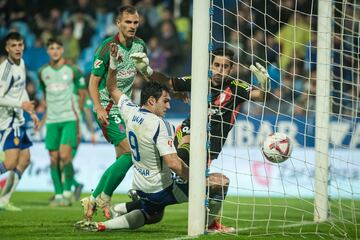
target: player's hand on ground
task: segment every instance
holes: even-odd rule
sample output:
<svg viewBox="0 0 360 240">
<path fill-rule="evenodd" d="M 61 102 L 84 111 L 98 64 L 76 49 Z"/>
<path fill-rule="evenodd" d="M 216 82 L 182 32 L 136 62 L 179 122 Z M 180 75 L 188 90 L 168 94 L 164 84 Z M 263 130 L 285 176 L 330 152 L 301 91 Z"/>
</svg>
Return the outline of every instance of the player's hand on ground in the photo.
<svg viewBox="0 0 360 240">
<path fill-rule="evenodd" d="M 27 112 L 31 114 L 33 111 L 34 113 L 34 101 L 23 101 L 21 105 L 21 108 Z"/>
<path fill-rule="evenodd" d="M 256 63 L 256 67 L 255 65 L 251 65 L 250 68 L 251 72 L 255 75 L 260 84 L 261 89 L 265 91 L 270 91 L 270 84 L 268 80 L 269 80 L 269 76 L 265 68 L 260 63 Z"/>
<path fill-rule="evenodd" d="M 132 58 L 137 69 L 145 78 L 150 78 L 150 77 L 153 73 L 153 69 L 151 68 L 149 64 L 149 60 L 147 56 L 144 52 L 138 52 L 130 55 L 131 59 Z"/>
<path fill-rule="evenodd" d="M 108 115 L 105 109 L 101 108 L 97 108 L 99 109 L 96 109 L 97 117 L 99 121 L 100 121 L 103 126 L 107 126 L 109 125 L 108 116 Z"/>
</svg>

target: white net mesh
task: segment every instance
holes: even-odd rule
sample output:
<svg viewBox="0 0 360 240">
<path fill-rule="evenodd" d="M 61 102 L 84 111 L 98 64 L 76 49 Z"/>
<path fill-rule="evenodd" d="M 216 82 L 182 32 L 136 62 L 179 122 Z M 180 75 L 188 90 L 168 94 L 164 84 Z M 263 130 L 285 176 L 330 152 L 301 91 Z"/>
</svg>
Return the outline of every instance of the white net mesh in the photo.
<svg viewBox="0 0 360 240">
<path fill-rule="evenodd" d="M 211 5 L 211 57 L 217 48 L 227 48 L 235 52 L 233 69 L 229 76 L 224 77 L 221 86 L 211 86 L 208 93 L 213 97 L 210 108 L 213 114 L 209 121 L 210 144 L 221 144 L 214 139 L 226 139 L 226 127 L 232 127 L 225 144 L 218 156 L 211 164 L 210 173 L 219 172 L 230 178 L 230 184 L 228 193 L 218 217 L 221 223 L 236 228 L 235 235 L 290 235 L 306 237 L 312 236 L 325 238 L 360 239 L 360 171 L 359 76 L 360 2 L 355 0 L 351 1 L 330 1 L 332 5 L 332 33 L 331 63 L 330 96 L 331 107 L 329 132 L 330 140 L 330 148 L 324 152 L 329 160 L 328 203 L 329 207 L 328 220 L 322 223 L 314 222 L 315 172 L 315 135 L 317 51 L 317 23 L 318 1 L 314 0 L 265 0 L 246 0 L 228 1 L 212 0 Z M 264 101 L 245 101 L 238 107 L 235 99 L 227 96 L 234 96 L 234 89 L 227 89 L 226 81 L 234 81 L 239 79 L 258 87 L 259 82 L 249 70 L 249 66 L 257 62 L 265 66 L 271 80 L 271 91 L 267 93 Z M 290 159 L 280 164 L 274 164 L 264 159 L 260 147 L 266 136 L 274 132 L 283 132 L 290 138 L 294 149 Z M 228 120 L 222 112 L 231 111 L 232 118 Z M 217 197 L 208 196 L 209 204 Z M 215 125 L 221 126 L 214 132 Z M 225 103 L 233 100 L 233 104 Z M 210 154 L 214 151 L 211 147 Z"/>
</svg>

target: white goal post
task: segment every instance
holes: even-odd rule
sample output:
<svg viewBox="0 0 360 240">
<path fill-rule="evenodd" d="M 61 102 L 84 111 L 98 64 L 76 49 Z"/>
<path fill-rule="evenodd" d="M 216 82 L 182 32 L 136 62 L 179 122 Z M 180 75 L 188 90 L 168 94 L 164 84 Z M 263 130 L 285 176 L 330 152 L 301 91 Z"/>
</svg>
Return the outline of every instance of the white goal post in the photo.
<svg viewBox="0 0 360 240">
<path fill-rule="evenodd" d="M 208 85 L 209 53 L 208 49 L 209 43 L 209 29 L 210 25 L 209 14 L 210 0 L 193 1 L 193 29 L 192 44 L 192 78 L 191 105 L 197 107 L 191 108 L 191 115 L 190 164 L 190 169 L 189 182 L 194 183 L 189 185 L 189 197 L 188 220 L 188 236 L 196 236 L 204 233 L 205 225 L 205 199 L 206 157 L 207 151 L 206 147 L 207 133 L 207 105 Z M 204 161 L 199 160 L 204 158 Z"/>
<path fill-rule="evenodd" d="M 206 190 L 206 175 L 208 171 L 222 173 L 230 179 L 228 194 L 223 201 L 220 212 L 216 216 L 221 224 L 235 228 L 234 236 L 286 236 L 347 239 L 360 239 L 360 54 L 360 0 L 204 0 L 193 1 L 191 121 L 189 199 L 188 218 L 188 235 L 192 237 L 206 233 L 206 207 L 210 197 Z M 260 63 L 265 66 L 270 77 L 271 91 L 266 94 L 264 101 L 247 100 L 230 110 L 235 116 L 231 125 L 232 129 L 229 133 L 225 144 L 218 156 L 207 170 L 208 137 L 211 121 L 207 115 L 213 107 L 221 109 L 223 98 L 219 105 L 213 104 L 211 95 L 214 88 L 209 80 L 212 51 L 219 47 L 234 51 L 233 68 L 227 79 L 240 80 L 250 85 L 249 89 L 257 89 L 259 82 L 249 69 L 250 64 Z M 273 132 L 285 133 L 291 141 L 293 152 L 290 158 L 280 164 L 268 162 L 262 154 L 261 147 L 266 137 Z M 222 87 L 217 92 L 225 91 Z"/>
<path fill-rule="evenodd" d="M 328 171 L 329 165 L 328 156 L 330 135 L 329 131 L 330 107 L 330 90 L 331 68 L 331 37 L 332 27 L 331 23 L 332 19 L 332 3 L 327 0 L 319 0 L 318 17 L 318 28 L 317 37 L 318 41 L 317 50 L 317 57 L 316 94 L 316 120 L 315 157 L 316 161 L 315 170 L 315 193 L 314 216 L 314 221 L 326 221 L 328 217 L 328 183 L 329 175 Z"/>
</svg>

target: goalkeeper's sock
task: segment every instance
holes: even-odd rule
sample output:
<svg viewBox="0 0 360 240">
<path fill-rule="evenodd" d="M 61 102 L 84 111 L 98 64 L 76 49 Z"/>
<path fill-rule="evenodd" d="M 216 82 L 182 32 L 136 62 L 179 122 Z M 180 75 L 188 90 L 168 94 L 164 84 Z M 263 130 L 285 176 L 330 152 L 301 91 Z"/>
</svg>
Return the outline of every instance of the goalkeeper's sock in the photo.
<svg viewBox="0 0 360 240">
<path fill-rule="evenodd" d="M 2 198 L 5 202 L 9 202 L 11 197 L 17 186 L 20 180 L 22 175 L 20 171 L 17 169 L 15 169 L 11 172 L 13 172 L 12 181 L 11 181 L 12 183 L 4 189 L 5 191 L 3 193 Z"/>
<path fill-rule="evenodd" d="M 131 212 L 126 214 L 104 222 L 106 229 L 136 229 L 145 225 L 145 217 L 141 210 L 135 210 Z"/>
<path fill-rule="evenodd" d="M 91 198 L 94 200 L 100 195 L 104 188 L 105 182 L 106 184 L 107 179 L 112 167 L 112 165 L 109 167 L 108 167 L 101 177 L 101 178 L 98 184 L 97 185 L 97 186 L 91 195 Z"/>
<path fill-rule="evenodd" d="M 124 153 L 114 162 L 111 168 L 111 170 L 108 176 L 108 178 L 105 184 L 103 191 L 106 195 L 111 196 L 115 190 L 124 178 L 125 177 L 128 170 L 132 165 L 132 158 L 130 153 Z"/>
<path fill-rule="evenodd" d="M 209 210 L 208 225 L 211 225 L 212 223 L 218 216 L 222 206 L 222 201 L 211 199 L 209 201 Z"/>
<path fill-rule="evenodd" d="M 5 166 L 4 162 L 1 162 L 0 165 L 0 175 L 1 175 L 7 172 L 8 170 Z"/>
<path fill-rule="evenodd" d="M 58 165 L 52 165 L 51 163 L 50 169 L 51 177 L 53 182 L 55 193 L 55 194 L 62 195 L 63 191 L 63 186 L 61 181 L 61 177 Z"/>
<path fill-rule="evenodd" d="M 71 191 L 72 183 L 74 175 L 74 170 L 73 166 L 71 162 L 70 162 L 66 164 L 65 164 L 63 168 L 64 174 L 64 179 L 65 177 L 64 184 L 64 191 L 70 192 Z"/>
</svg>

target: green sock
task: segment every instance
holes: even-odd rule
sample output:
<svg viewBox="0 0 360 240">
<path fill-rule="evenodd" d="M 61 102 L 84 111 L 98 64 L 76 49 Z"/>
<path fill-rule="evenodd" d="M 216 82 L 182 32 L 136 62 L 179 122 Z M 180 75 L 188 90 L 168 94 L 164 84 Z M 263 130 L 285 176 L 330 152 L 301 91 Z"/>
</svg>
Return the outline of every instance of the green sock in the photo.
<svg viewBox="0 0 360 240">
<path fill-rule="evenodd" d="M 64 179 L 65 177 L 64 184 L 64 190 L 67 191 L 71 191 L 72 183 L 74 175 L 74 169 L 72 164 L 71 162 L 66 164 L 65 164 L 63 169 L 64 173 Z"/>
<path fill-rule="evenodd" d="M 74 168 L 72 162 L 71 162 L 74 173 L 71 181 L 72 186 L 76 187 L 80 185 L 80 184 L 75 178 L 75 173 Z"/>
<path fill-rule="evenodd" d="M 124 178 L 128 170 L 132 165 L 132 158 L 130 153 L 125 153 L 120 156 L 111 167 L 111 170 L 104 187 L 103 191 L 106 195 L 111 196 L 117 187 L 121 182 Z"/>
<path fill-rule="evenodd" d="M 108 176 L 110 172 L 111 168 L 114 165 L 111 165 L 111 166 L 107 168 L 105 172 L 103 174 L 100 180 L 92 194 L 93 197 L 95 198 L 102 192 Z"/>
<path fill-rule="evenodd" d="M 55 194 L 62 194 L 63 192 L 63 188 L 61 180 L 61 174 L 60 176 L 59 166 L 57 165 L 52 165 L 51 163 L 50 168 L 51 177 L 53 182 L 53 183 L 55 191 Z"/>
</svg>

